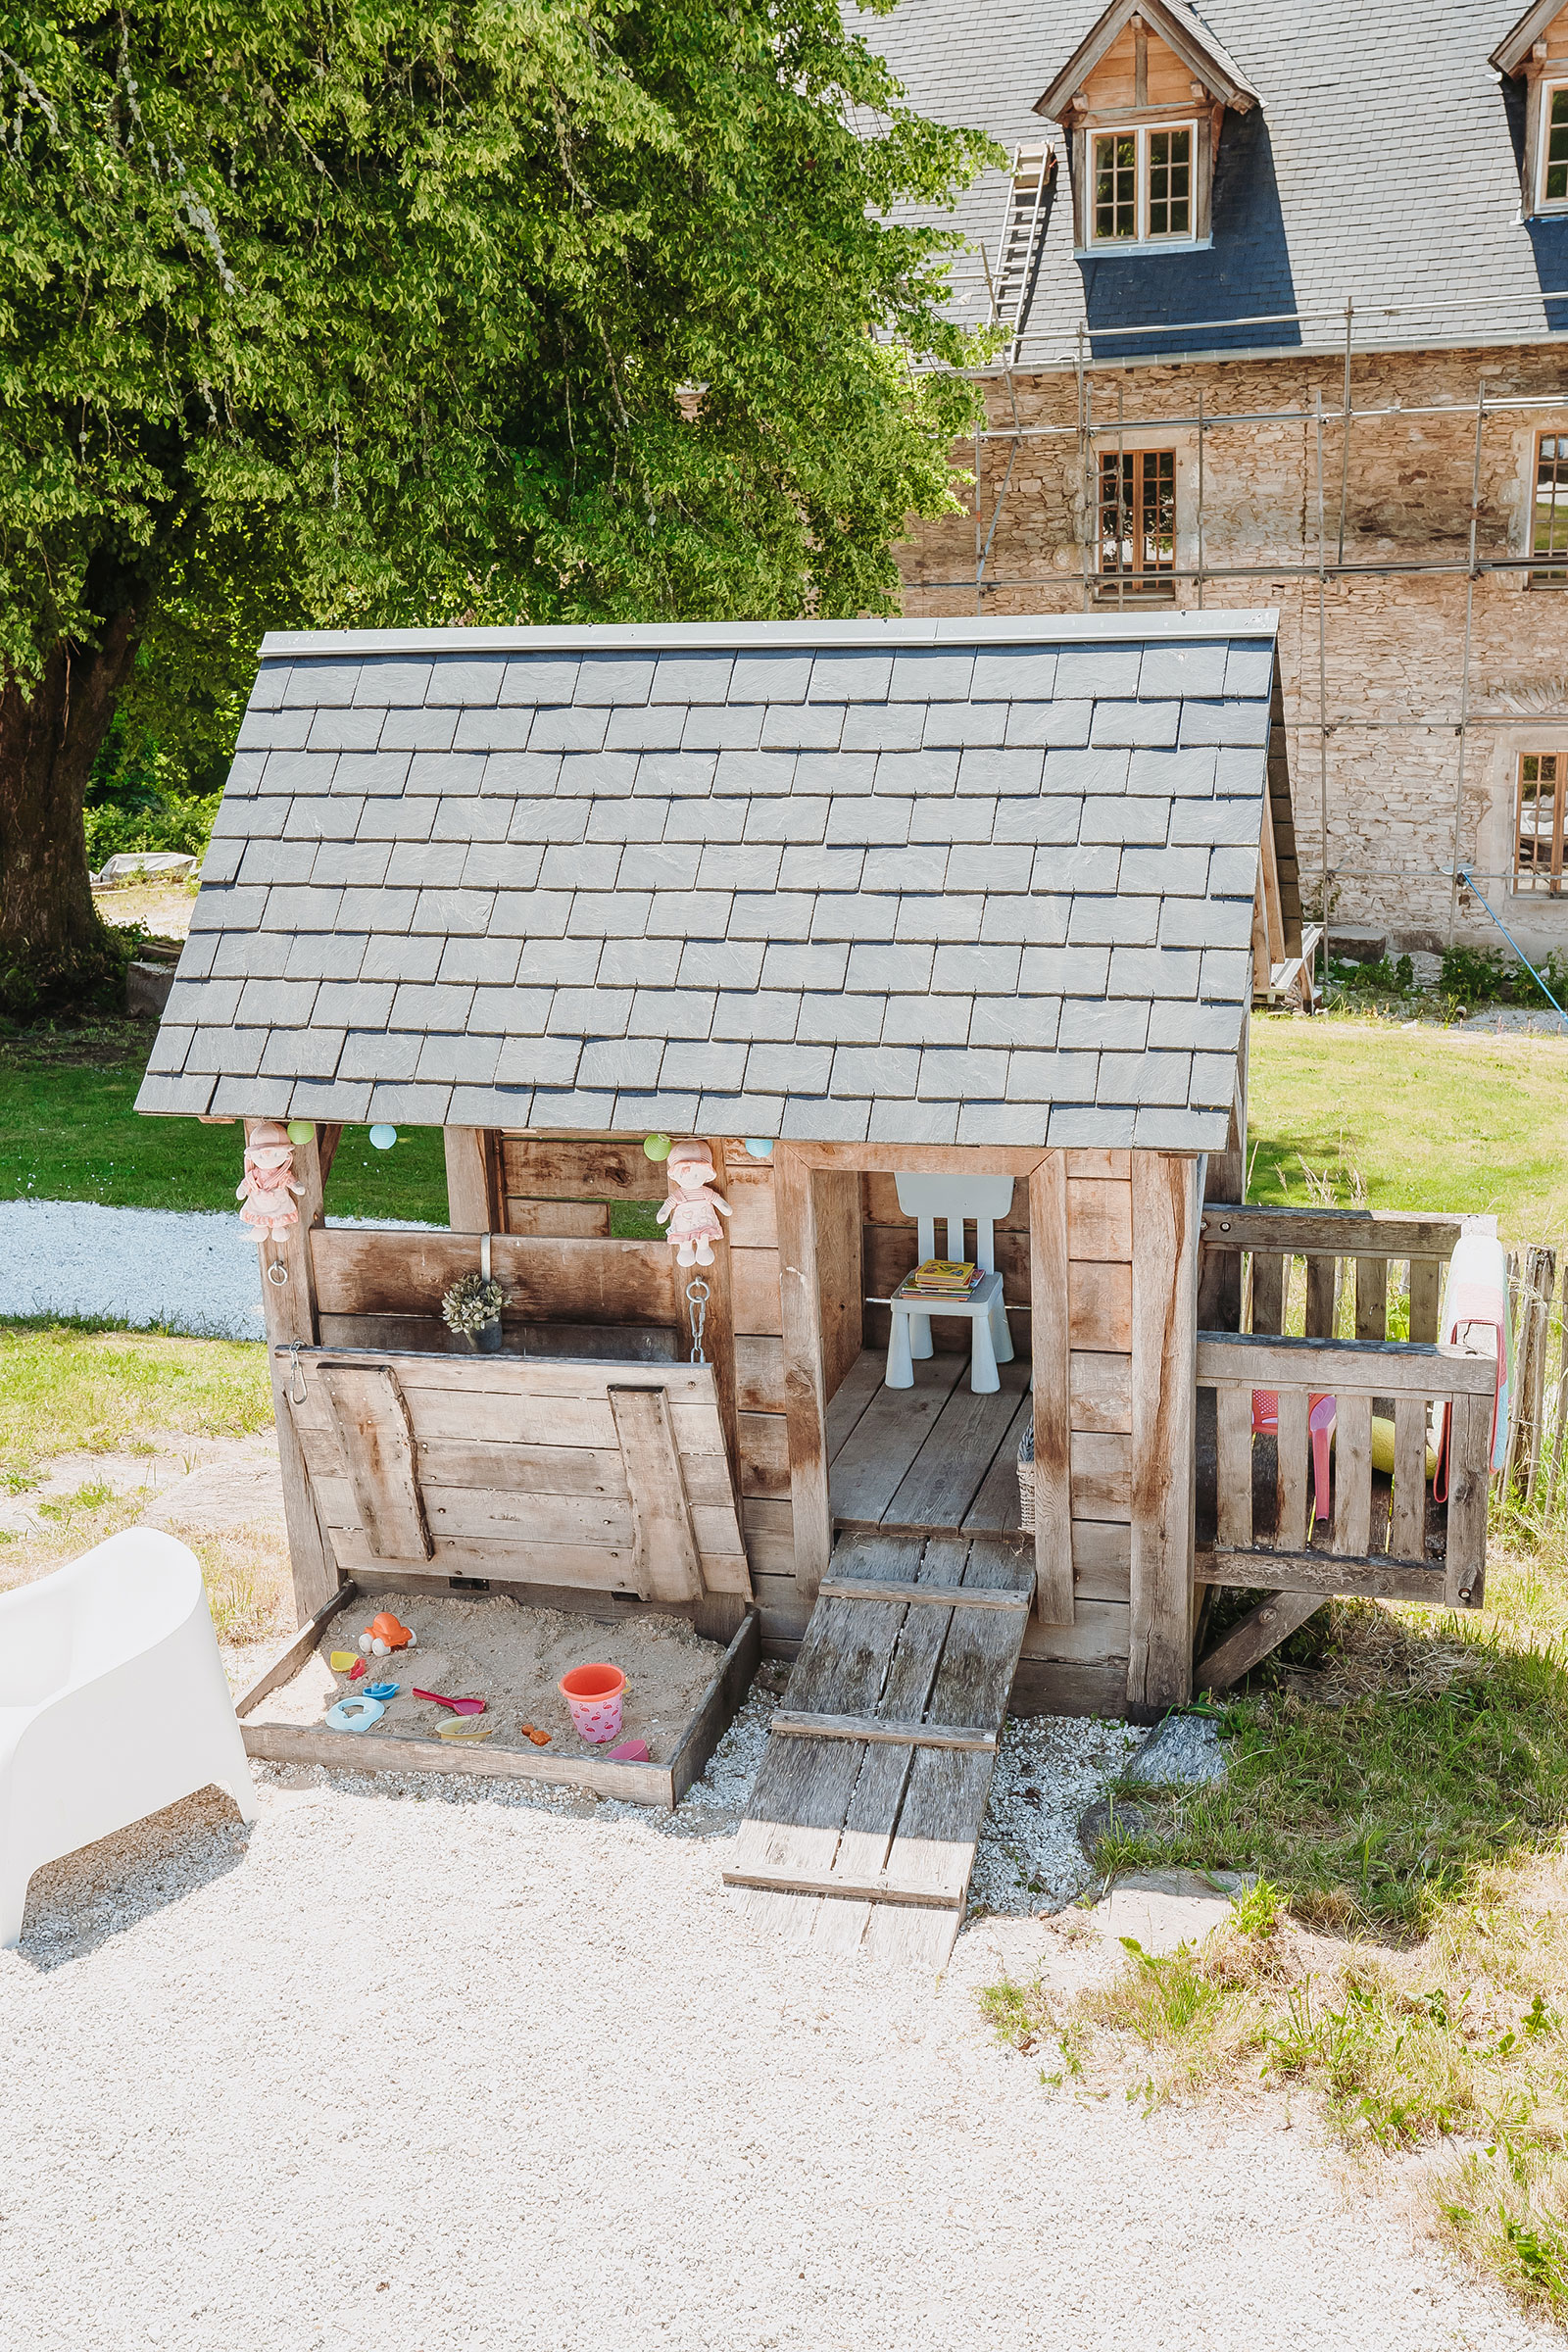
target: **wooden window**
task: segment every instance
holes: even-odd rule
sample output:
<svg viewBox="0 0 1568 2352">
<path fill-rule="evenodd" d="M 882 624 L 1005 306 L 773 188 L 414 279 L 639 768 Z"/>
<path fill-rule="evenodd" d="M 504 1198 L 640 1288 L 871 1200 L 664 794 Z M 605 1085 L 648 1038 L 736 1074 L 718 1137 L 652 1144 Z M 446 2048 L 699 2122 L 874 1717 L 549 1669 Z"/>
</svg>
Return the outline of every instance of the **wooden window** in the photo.
<svg viewBox="0 0 1568 2352">
<path fill-rule="evenodd" d="M 1134 245 L 1190 240 L 1194 234 L 1194 180 L 1195 125 L 1187 124 L 1156 128 L 1139 127 L 1092 132 L 1091 242 L 1095 244 Z"/>
<path fill-rule="evenodd" d="M 1183 237 L 1191 235 L 1192 153 L 1193 134 L 1190 126 L 1149 133 L 1149 235 Z"/>
<path fill-rule="evenodd" d="M 1100 470 L 1100 570 L 1103 582 L 1116 581 L 1118 593 L 1173 594 L 1173 583 L 1166 577 L 1175 567 L 1175 452 L 1166 451 L 1102 452 Z"/>
<path fill-rule="evenodd" d="M 1096 241 L 1136 240 L 1138 232 L 1137 182 L 1137 135 L 1130 133 L 1097 134 L 1094 142 L 1095 154 L 1094 236 Z"/>
<path fill-rule="evenodd" d="M 1563 888 L 1565 790 L 1568 786 L 1568 752 L 1525 753 L 1520 759 L 1514 888 L 1517 892 L 1561 894 Z"/>
<path fill-rule="evenodd" d="M 1542 178 L 1539 202 L 1544 207 L 1568 203 L 1568 82 L 1544 86 L 1542 101 L 1543 109 Z"/>
<path fill-rule="evenodd" d="M 1543 433 L 1538 437 L 1532 521 L 1532 553 L 1535 557 L 1555 559 L 1554 564 L 1532 568 L 1528 575 L 1531 587 L 1568 587 L 1568 434 Z"/>
</svg>

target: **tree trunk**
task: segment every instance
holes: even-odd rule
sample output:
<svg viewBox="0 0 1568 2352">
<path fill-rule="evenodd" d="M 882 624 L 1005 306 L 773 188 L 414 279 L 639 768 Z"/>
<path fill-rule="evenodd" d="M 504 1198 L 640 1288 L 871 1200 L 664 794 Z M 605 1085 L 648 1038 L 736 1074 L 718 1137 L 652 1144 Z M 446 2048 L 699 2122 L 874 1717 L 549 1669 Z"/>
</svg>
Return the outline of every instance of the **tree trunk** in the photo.
<svg viewBox="0 0 1568 2352">
<path fill-rule="evenodd" d="M 106 621 L 100 645 L 88 648 L 65 639 L 54 648 L 30 696 L 12 679 L 0 687 L 0 998 L 17 1008 L 68 1002 L 103 983 L 115 963 L 91 896 L 83 827 L 84 795 L 92 768 L 132 667 L 139 638 L 139 614 L 127 608 Z"/>
</svg>

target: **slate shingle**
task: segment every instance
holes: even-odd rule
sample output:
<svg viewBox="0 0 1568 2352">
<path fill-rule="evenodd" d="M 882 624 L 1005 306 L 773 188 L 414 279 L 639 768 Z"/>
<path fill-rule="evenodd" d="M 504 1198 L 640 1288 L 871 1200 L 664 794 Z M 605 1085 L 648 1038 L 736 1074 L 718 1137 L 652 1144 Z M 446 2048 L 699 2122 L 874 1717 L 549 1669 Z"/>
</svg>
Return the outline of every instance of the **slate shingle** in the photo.
<svg viewBox="0 0 1568 2352">
<path fill-rule="evenodd" d="M 1168 1148 L 1205 1150 L 1232 1092 L 1246 1007 L 1273 655 L 1268 629 L 1250 616 L 1166 621 L 1093 615 L 1008 637 L 1008 624 L 839 624 L 780 641 L 662 647 L 625 632 L 583 632 L 571 648 L 475 648 L 459 631 L 408 653 L 370 638 L 356 655 L 267 657 L 248 715 L 143 1106 L 186 1110 L 249 1085 L 244 1108 L 317 1116 L 712 1127 L 715 1131 L 987 1144 L 1163 1139 Z"/>
</svg>

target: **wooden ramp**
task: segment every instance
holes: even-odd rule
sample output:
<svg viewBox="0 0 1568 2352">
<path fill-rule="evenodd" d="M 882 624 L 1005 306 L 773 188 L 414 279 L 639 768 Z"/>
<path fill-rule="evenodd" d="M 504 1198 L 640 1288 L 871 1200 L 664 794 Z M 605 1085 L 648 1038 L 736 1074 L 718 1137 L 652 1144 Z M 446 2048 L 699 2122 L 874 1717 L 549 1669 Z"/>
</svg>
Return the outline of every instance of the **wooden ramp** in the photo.
<svg viewBox="0 0 1568 2352">
<path fill-rule="evenodd" d="M 751 1913 L 789 1937 L 933 1967 L 945 1965 L 961 1920 L 1002 1726 L 1034 1592 L 1032 1544 L 1018 1539 L 919 1533 L 907 1536 L 848 1534 L 837 1544 L 806 1633 L 725 1879 Z"/>
</svg>

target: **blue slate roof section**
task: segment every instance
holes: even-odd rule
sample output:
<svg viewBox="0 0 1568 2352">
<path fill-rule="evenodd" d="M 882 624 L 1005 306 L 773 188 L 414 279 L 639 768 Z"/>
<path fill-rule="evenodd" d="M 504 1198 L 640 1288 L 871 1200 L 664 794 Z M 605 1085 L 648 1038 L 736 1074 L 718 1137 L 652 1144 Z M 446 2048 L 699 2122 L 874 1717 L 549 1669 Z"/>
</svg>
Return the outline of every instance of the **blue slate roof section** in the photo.
<svg viewBox="0 0 1568 2352">
<path fill-rule="evenodd" d="M 987 129 L 1008 150 L 1049 137 L 1059 159 L 1022 362 L 1068 362 L 1082 321 L 1096 359 L 1176 359 L 1205 353 L 1333 348 L 1344 337 L 1346 301 L 1355 303 L 1359 348 L 1533 340 L 1568 330 L 1568 219 L 1520 222 L 1521 84 L 1501 82 L 1487 62 L 1510 13 L 1491 0 L 1453 0 L 1422 13 L 1340 0 L 1213 0 L 1193 13 L 1261 95 L 1259 109 L 1225 117 L 1215 181 L 1211 251 L 1075 261 L 1065 133 L 1031 110 L 1102 14 L 1099 0 L 906 0 L 867 30 L 922 115 Z M 1006 194 L 1005 174 L 991 171 L 941 222 L 961 227 L 972 253 L 959 267 L 972 297 L 956 316 L 985 317 L 978 242 L 995 258 Z"/>
<path fill-rule="evenodd" d="M 137 1106 L 144 1111 L 633 1132 L 660 1129 L 852 1141 L 1224 1149 L 1251 989 L 1250 926 L 1265 808 L 1276 614 L 1243 613 L 291 636 L 267 639 L 181 959 Z"/>
</svg>

